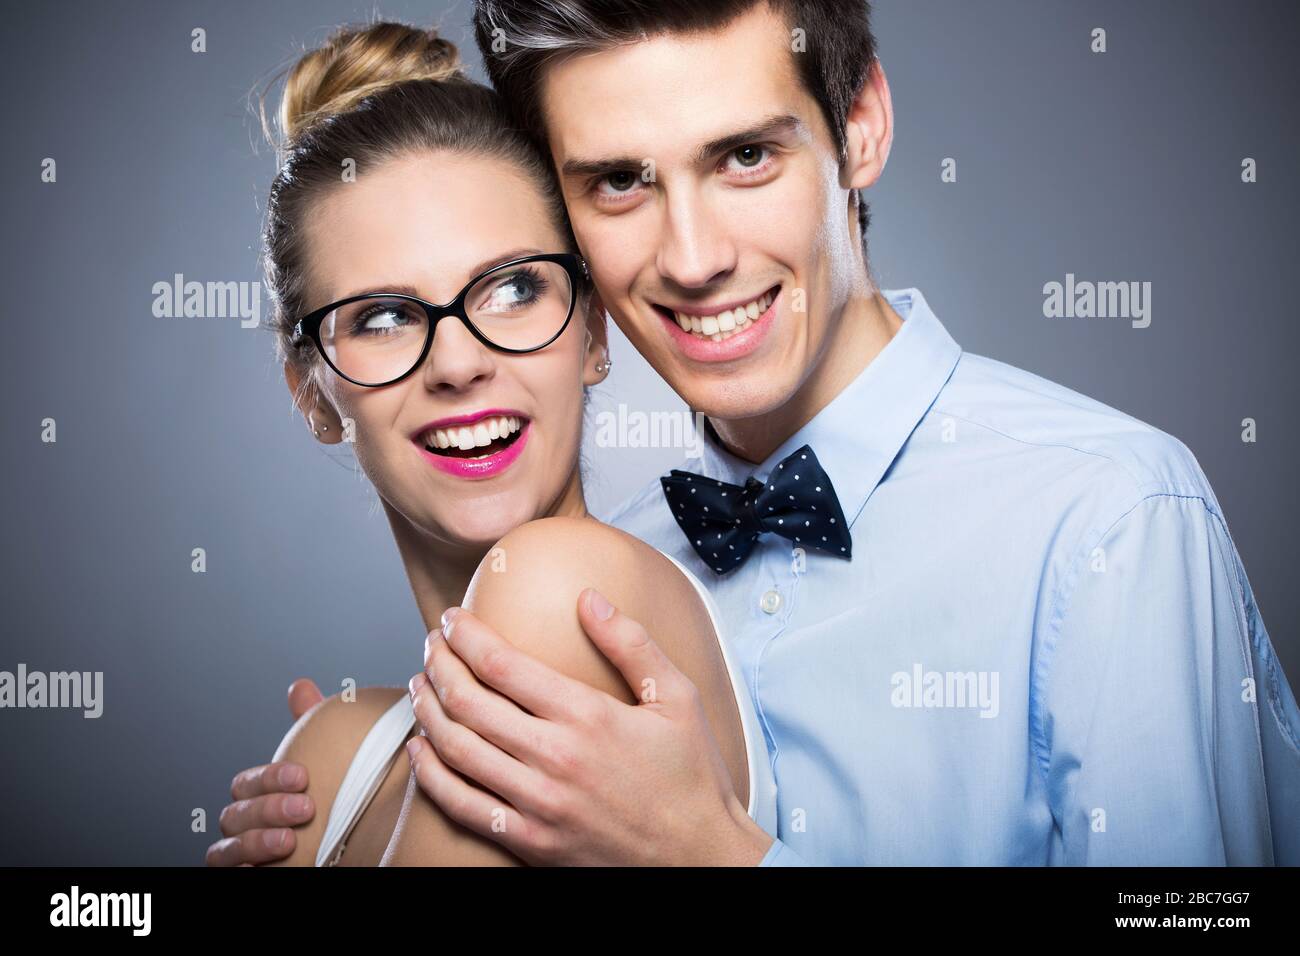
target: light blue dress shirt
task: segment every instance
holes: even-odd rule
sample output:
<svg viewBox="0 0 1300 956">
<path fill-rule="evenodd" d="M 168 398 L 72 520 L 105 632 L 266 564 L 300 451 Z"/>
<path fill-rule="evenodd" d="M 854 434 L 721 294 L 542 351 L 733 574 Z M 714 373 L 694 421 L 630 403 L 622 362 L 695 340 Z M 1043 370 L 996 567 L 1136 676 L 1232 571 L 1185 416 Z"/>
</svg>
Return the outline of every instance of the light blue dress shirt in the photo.
<svg viewBox="0 0 1300 956">
<path fill-rule="evenodd" d="M 729 626 L 724 638 L 741 665 L 763 730 L 778 789 L 779 828 L 763 865 L 1195 865 L 1300 863 L 1300 713 L 1275 654 L 1217 500 L 1194 457 L 1180 441 L 1109 407 L 1029 373 L 961 350 L 915 288 L 882 292 L 905 323 L 888 345 L 838 397 L 759 465 L 741 461 L 706 434 L 703 459 L 687 459 L 680 468 L 741 486 L 751 473 L 761 479 L 796 448 L 809 443 L 833 482 L 853 535 L 852 560 L 845 561 L 767 533 L 741 568 L 720 577 L 702 562 L 670 513 L 657 478 L 610 517 L 612 523 L 678 558 L 711 589 Z"/>
</svg>

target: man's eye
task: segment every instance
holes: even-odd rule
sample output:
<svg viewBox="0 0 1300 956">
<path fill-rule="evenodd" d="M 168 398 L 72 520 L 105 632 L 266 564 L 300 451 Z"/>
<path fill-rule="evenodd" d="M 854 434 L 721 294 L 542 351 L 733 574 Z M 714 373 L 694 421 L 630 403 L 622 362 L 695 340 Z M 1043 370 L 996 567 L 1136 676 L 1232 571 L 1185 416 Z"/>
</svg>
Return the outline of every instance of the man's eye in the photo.
<svg viewBox="0 0 1300 956">
<path fill-rule="evenodd" d="M 624 170 L 605 175 L 598 183 L 598 188 L 607 188 L 614 193 L 625 193 L 631 191 L 637 183 L 638 179 L 637 175 L 632 171 Z"/>
<path fill-rule="evenodd" d="M 760 174 L 765 175 L 774 168 L 774 152 L 770 147 L 760 144 L 750 144 L 735 149 L 729 152 L 719 170 L 720 172 L 732 174 L 740 179 L 760 177 Z"/>
</svg>

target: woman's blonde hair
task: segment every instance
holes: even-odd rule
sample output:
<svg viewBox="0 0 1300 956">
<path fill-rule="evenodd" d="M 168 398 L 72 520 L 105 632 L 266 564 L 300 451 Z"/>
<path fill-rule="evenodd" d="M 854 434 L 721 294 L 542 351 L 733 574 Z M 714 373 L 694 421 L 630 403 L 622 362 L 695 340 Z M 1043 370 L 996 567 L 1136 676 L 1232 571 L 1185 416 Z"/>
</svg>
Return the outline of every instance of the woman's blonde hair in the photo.
<svg viewBox="0 0 1300 956">
<path fill-rule="evenodd" d="M 318 363 L 313 350 L 292 347 L 290 339 L 296 319 L 306 312 L 306 254 L 302 226 L 309 205 L 325 191 L 340 187 L 343 164 L 350 160 L 359 175 L 396 156 L 421 151 L 444 151 L 494 157 L 514 164 L 539 189 L 569 252 L 577 249 L 553 170 L 538 143 L 513 125 L 497 93 L 466 76 L 456 46 L 432 31 L 390 21 L 340 28 L 319 48 L 306 52 L 287 72 L 278 115 L 280 168 L 270 190 L 263 238 L 266 287 L 273 306 L 279 358 L 298 367 L 306 388 Z M 262 120 L 267 125 L 263 94 Z"/>
<path fill-rule="evenodd" d="M 420 79 L 439 81 L 466 77 L 456 46 L 433 31 L 392 22 L 382 22 L 366 27 L 347 26 L 339 29 L 321 46 L 308 52 L 293 65 L 287 76 L 278 114 L 281 136 L 288 141 L 320 119 L 347 111 L 367 96 L 401 82 Z"/>
</svg>

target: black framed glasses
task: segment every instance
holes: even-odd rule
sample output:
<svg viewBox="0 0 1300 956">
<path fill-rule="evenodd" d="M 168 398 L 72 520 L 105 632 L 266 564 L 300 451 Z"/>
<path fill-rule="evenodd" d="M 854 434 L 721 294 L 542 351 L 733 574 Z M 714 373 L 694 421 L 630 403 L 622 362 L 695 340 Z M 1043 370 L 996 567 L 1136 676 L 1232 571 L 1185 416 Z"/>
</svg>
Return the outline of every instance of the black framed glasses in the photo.
<svg viewBox="0 0 1300 956">
<path fill-rule="evenodd" d="M 334 302 L 299 318 L 292 328 L 291 344 L 297 348 L 312 340 L 331 369 L 348 381 L 366 387 L 388 386 L 409 376 L 427 357 L 438 321 L 451 315 L 459 318 L 477 340 L 489 348 L 511 354 L 529 353 L 546 347 L 562 334 L 573 315 L 579 287 L 591 277 L 584 259 L 573 253 L 527 255 L 498 265 L 472 278 L 451 303 L 437 304 L 403 293 L 368 293 Z"/>
</svg>

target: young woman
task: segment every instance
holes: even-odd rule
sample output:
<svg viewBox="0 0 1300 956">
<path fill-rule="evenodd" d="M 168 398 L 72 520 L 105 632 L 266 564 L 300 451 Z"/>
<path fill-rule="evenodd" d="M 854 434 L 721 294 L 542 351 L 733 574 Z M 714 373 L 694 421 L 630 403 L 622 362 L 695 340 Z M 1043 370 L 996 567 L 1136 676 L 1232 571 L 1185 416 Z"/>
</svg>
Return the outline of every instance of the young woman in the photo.
<svg viewBox="0 0 1300 956">
<path fill-rule="evenodd" d="M 579 627 L 574 610 L 580 591 L 591 585 L 644 626 L 699 690 L 738 799 L 761 826 L 775 832 L 775 788 L 750 699 L 726 655 L 708 592 L 673 559 L 587 515 L 578 464 L 585 389 L 604 379 L 609 369 L 604 312 L 591 288 L 547 161 L 508 125 L 494 92 L 464 77 L 453 45 L 431 33 L 393 23 L 341 31 L 297 63 L 287 78 L 279 119 L 287 140 L 283 164 L 271 190 L 265 239 L 267 275 L 287 383 L 316 440 L 332 444 L 347 436 L 384 506 L 426 630 L 435 629 L 445 608 L 461 604 L 545 664 L 632 704 L 637 698 Z M 500 846 L 451 822 L 409 780 L 404 741 L 417 729 L 406 688 L 365 688 L 353 703 L 330 697 L 297 721 L 275 755 L 307 766 L 316 814 L 297 834 L 287 865 L 410 863 L 464 865 L 520 863 Z M 385 856 L 400 816 L 406 839 Z"/>
</svg>

